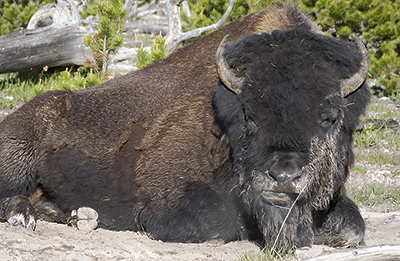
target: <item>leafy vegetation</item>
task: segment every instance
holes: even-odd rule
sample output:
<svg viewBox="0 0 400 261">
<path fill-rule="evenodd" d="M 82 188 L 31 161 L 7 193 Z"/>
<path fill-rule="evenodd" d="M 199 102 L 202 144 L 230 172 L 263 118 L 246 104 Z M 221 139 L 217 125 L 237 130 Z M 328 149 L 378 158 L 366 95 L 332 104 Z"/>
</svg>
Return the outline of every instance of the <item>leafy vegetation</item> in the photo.
<svg viewBox="0 0 400 261">
<path fill-rule="evenodd" d="M 13 32 L 19 28 L 26 28 L 32 15 L 41 7 L 47 4 L 54 3 L 54 0 L 2 0 L 0 3 L 0 35 L 8 34 Z M 87 5 L 81 14 L 81 18 L 85 18 L 91 15 L 96 15 L 95 5 L 96 0 L 89 0 Z M 83 0 L 77 0 L 76 2 L 82 3 Z"/>
<path fill-rule="evenodd" d="M 104 77 L 107 71 L 107 63 L 110 53 L 114 52 L 116 48 L 122 45 L 123 38 L 122 31 L 123 33 L 127 12 L 124 8 L 124 0 L 108 0 L 99 2 L 96 7 L 99 23 L 97 28 L 98 32 L 94 35 L 87 35 L 84 39 L 84 45 L 89 48 L 93 55 L 93 59 L 88 60 L 87 66 L 93 67 L 93 68 Z"/>
<path fill-rule="evenodd" d="M 238 260 L 241 261 L 287 261 L 298 260 L 293 252 L 287 252 L 281 251 L 273 252 L 270 250 L 266 248 L 264 248 L 262 252 L 255 254 L 251 254 L 240 256 Z"/>
<path fill-rule="evenodd" d="M 80 14 L 81 18 L 84 19 L 85 19 L 90 16 L 96 16 L 97 14 L 97 4 L 98 0 L 86 0 L 86 6 L 82 11 Z M 84 0 L 75 0 L 75 1 L 80 3 L 81 4 L 82 4 Z"/>
<path fill-rule="evenodd" d="M 317 23 L 321 25 L 322 29 L 330 34 L 330 35 L 348 39 L 354 34 L 361 36 L 366 42 L 369 50 L 370 60 L 370 68 L 369 72 L 372 79 L 378 79 L 377 84 L 384 86 L 386 94 L 389 95 L 395 91 L 400 89 L 400 8 L 400 2 L 395 0 L 384 1 L 376 0 L 342 0 L 338 1 L 320 0 L 301 0 L 300 7 L 308 12 Z"/>
<path fill-rule="evenodd" d="M 38 8 L 47 4 L 54 2 L 54 0 L 32 1 L 34 0 L 4 0 L 0 2 L 0 35 L 8 34 L 14 32 L 18 28 L 26 28 L 30 19 L 34 13 L 38 10 Z"/>
<path fill-rule="evenodd" d="M 72 90 L 86 88 L 103 82 L 109 79 L 100 76 L 87 68 L 81 67 L 77 69 L 71 68 L 66 68 L 65 70 L 53 69 L 49 69 L 46 67 L 41 70 L 25 72 L 5 74 L 1 75 L 0 80 L 0 108 L 8 107 L 8 108 L 12 109 L 17 105 L 26 102 L 35 96 L 46 91 L 57 90 Z"/>
<path fill-rule="evenodd" d="M 191 10 L 192 14 L 191 18 L 183 17 L 184 24 L 183 26 L 183 30 L 186 31 L 192 30 L 196 28 L 207 26 L 218 22 L 223 15 L 227 9 L 229 5 L 229 1 L 223 0 L 204 0 L 200 1 L 194 0 L 188 0 Z M 266 0 L 262 1 L 254 0 L 236 0 L 234 7 L 228 18 L 224 23 L 228 23 L 246 15 L 247 15 L 266 8 L 269 5 L 276 1 L 272 0 Z"/>
<path fill-rule="evenodd" d="M 356 161 L 361 161 L 372 164 L 382 165 L 386 165 L 388 164 L 396 166 L 400 166 L 400 132 L 390 127 L 390 122 L 400 122 L 400 110 L 394 108 L 394 104 L 389 102 L 381 101 L 377 98 L 373 98 L 372 103 L 368 106 L 367 111 L 368 113 L 366 118 L 370 119 L 368 123 L 364 118 L 360 131 L 355 133 L 354 138 L 355 153 Z"/>
<path fill-rule="evenodd" d="M 160 34 L 154 39 L 154 43 L 151 45 L 150 54 L 148 51 L 144 49 L 143 44 L 142 45 L 139 49 L 137 53 L 136 60 L 136 66 L 139 70 L 153 63 L 158 60 L 164 59 L 165 58 L 167 53 L 165 41 L 165 38 Z"/>
</svg>

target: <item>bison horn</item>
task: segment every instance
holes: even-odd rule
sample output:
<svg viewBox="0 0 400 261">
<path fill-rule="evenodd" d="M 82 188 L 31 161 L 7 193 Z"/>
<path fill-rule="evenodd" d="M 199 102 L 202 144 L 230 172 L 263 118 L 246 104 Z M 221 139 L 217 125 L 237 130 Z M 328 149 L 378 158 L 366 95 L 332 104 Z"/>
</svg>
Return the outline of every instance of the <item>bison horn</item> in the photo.
<svg viewBox="0 0 400 261">
<path fill-rule="evenodd" d="M 241 92 L 241 88 L 243 83 L 243 78 L 237 76 L 232 72 L 227 64 L 226 60 L 223 55 L 223 53 L 226 47 L 228 39 L 228 35 L 226 35 L 221 42 L 217 50 L 215 58 L 216 66 L 218 74 L 221 80 L 226 86 L 228 88 L 232 91 L 238 94 Z"/>
<path fill-rule="evenodd" d="M 360 39 L 356 36 L 354 34 L 355 43 L 362 55 L 361 67 L 359 71 L 351 76 L 351 77 L 346 79 L 342 81 L 341 86 L 342 96 L 345 97 L 357 90 L 367 77 L 369 68 L 369 58 L 368 53 L 364 45 Z"/>
</svg>

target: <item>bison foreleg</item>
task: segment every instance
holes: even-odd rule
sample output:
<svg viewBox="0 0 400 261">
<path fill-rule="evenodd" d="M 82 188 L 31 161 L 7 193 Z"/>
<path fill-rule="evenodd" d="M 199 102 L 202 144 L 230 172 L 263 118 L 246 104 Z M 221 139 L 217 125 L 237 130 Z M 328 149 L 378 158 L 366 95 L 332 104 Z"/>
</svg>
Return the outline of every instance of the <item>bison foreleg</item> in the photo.
<svg viewBox="0 0 400 261">
<path fill-rule="evenodd" d="M 35 230 L 36 226 L 36 220 L 40 219 L 45 221 L 63 223 L 67 223 L 69 219 L 70 215 L 65 213 L 60 210 L 58 206 L 51 202 L 44 202 L 36 206 L 33 206 L 30 199 L 28 197 L 21 195 L 16 196 L 4 198 L 0 200 L 0 220 L 5 221 L 14 226 L 20 226 L 34 230 Z"/>
<path fill-rule="evenodd" d="M 63 212 L 55 203 L 48 201 L 42 202 L 34 206 L 32 205 L 30 200 L 28 197 L 21 195 L 0 199 L 0 221 L 6 221 L 11 225 L 16 226 L 20 226 L 34 230 L 36 227 L 36 221 L 39 220 L 68 224 L 67 223 L 81 230 L 90 231 L 96 228 L 98 224 L 98 215 L 96 211 L 90 208 L 82 207 L 72 213 L 72 214 Z"/>
<path fill-rule="evenodd" d="M 4 198 L 0 200 L 0 220 L 5 221 L 14 226 L 20 226 L 35 230 L 36 226 L 36 221 L 37 217 L 35 208 L 31 204 L 28 197 L 20 195 Z"/>
<path fill-rule="evenodd" d="M 348 198 L 340 195 L 337 200 L 330 209 L 324 211 L 320 211 L 315 214 L 314 221 L 314 232 L 315 236 L 314 240 L 314 244 L 323 244 L 335 247 L 341 246 L 354 247 L 364 244 L 364 232 L 365 230 L 364 221 L 360 213 L 358 208 L 354 202 Z"/>
<path fill-rule="evenodd" d="M 61 210 L 54 202 L 46 201 L 41 204 L 35 207 L 37 214 L 38 219 L 45 221 L 61 223 L 70 225 L 84 231 L 91 231 L 98 227 L 98 213 L 94 209 L 87 207 L 81 207 L 77 210 L 73 210 L 72 213 L 66 213 Z"/>
<path fill-rule="evenodd" d="M 37 214 L 38 219 L 45 221 L 52 222 L 62 223 L 64 224 L 68 223 L 69 220 L 71 216 L 69 213 L 64 213 L 55 203 L 48 201 L 46 201 L 41 204 L 36 206 L 35 207 Z"/>
</svg>

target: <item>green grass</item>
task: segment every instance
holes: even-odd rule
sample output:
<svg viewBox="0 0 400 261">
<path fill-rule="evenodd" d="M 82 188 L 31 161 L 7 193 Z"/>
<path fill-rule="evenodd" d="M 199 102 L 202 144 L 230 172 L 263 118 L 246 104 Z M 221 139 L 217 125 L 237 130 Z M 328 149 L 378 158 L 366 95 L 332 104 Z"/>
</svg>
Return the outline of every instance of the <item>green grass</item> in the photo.
<svg viewBox="0 0 400 261">
<path fill-rule="evenodd" d="M 373 146 L 377 144 L 379 141 L 380 140 L 377 134 L 379 134 L 377 132 L 373 132 L 373 133 L 365 131 L 361 131 L 363 132 L 357 133 L 355 134 L 353 138 L 353 143 L 355 147 L 361 147 L 368 148 Z"/>
<path fill-rule="evenodd" d="M 396 175 L 400 175 L 400 165 L 399 167 L 392 170 L 391 169 L 391 174 Z"/>
<path fill-rule="evenodd" d="M 102 78 L 85 68 L 80 68 L 76 69 L 66 68 L 65 70 L 53 69 L 48 70 L 46 67 L 41 70 L 26 72 L 5 74 L 1 75 L 0 82 L 0 108 L 4 108 L 7 107 L 11 109 L 18 103 L 26 102 L 35 96 L 41 93 L 52 90 L 70 90 L 86 88 L 98 84 L 107 80 L 107 78 Z"/>
<path fill-rule="evenodd" d="M 364 130 L 354 135 L 354 150 L 356 161 L 363 161 L 367 162 L 371 164 L 384 165 L 388 164 L 393 165 L 400 166 L 400 132 L 396 132 L 390 129 L 379 129 L 371 131 Z"/>
<path fill-rule="evenodd" d="M 373 98 L 371 102 L 367 108 L 367 118 L 374 119 L 395 119 L 400 120 L 400 110 L 393 110 L 393 105 L 391 105 L 389 101 L 384 101 L 386 100 L 380 101 L 378 98 L 374 97 Z M 400 92 L 390 96 L 390 100 L 394 101 L 397 105 L 400 105 Z"/>
<path fill-rule="evenodd" d="M 365 116 L 362 130 L 355 133 L 354 138 L 354 143 L 355 165 L 352 170 L 362 174 L 367 177 L 368 166 L 375 165 L 378 169 L 382 166 L 386 166 L 385 169 L 391 170 L 385 175 L 400 175 L 400 132 L 390 128 L 386 127 L 386 123 L 390 120 L 400 121 L 400 111 L 393 102 L 400 100 L 398 96 L 390 98 L 393 100 L 378 100 L 375 96 L 367 109 L 367 115 Z M 400 189 L 391 184 L 379 183 L 373 180 L 365 180 L 363 186 L 357 186 L 347 183 L 348 196 L 360 205 L 369 206 L 376 206 L 384 203 L 388 203 L 400 206 Z M 366 123 L 365 119 L 372 119 L 376 121 Z"/>
<path fill-rule="evenodd" d="M 287 261 L 298 260 L 294 252 L 285 253 L 282 251 L 274 252 L 268 249 L 265 249 L 259 253 L 250 254 L 244 255 L 239 257 L 238 261 Z"/>
<path fill-rule="evenodd" d="M 353 142 L 356 162 L 362 161 L 367 163 L 379 165 L 388 165 L 400 166 L 400 132 L 390 128 L 386 127 L 386 123 L 390 120 L 400 121 L 400 110 L 396 108 L 394 104 L 388 100 L 379 100 L 374 97 L 367 109 L 367 116 L 365 116 L 362 122 L 363 128 L 361 131 L 355 133 Z M 366 118 L 376 120 L 378 120 L 372 123 L 366 123 Z M 394 97 L 392 101 L 395 101 L 398 97 Z"/>
<path fill-rule="evenodd" d="M 375 164 L 380 166 L 387 165 L 391 165 L 400 166 L 400 153 L 399 151 L 393 152 L 387 152 L 380 150 L 355 150 L 355 154 L 356 162 L 359 161 L 368 162 L 366 163 Z"/>
<path fill-rule="evenodd" d="M 355 171 L 363 175 L 365 175 L 366 174 L 368 169 L 366 169 L 368 168 L 364 166 L 360 166 L 356 164 L 352 169 L 352 171 Z"/>
<path fill-rule="evenodd" d="M 389 186 L 375 182 L 369 184 L 365 184 L 361 187 L 356 187 L 349 185 L 347 186 L 348 196 L 354 200 L 359 204 L 366 206 L 376 206 L 385 203 L 390 203 L 400 205 L 400 188 L 394 187 Z"/>
</svg>

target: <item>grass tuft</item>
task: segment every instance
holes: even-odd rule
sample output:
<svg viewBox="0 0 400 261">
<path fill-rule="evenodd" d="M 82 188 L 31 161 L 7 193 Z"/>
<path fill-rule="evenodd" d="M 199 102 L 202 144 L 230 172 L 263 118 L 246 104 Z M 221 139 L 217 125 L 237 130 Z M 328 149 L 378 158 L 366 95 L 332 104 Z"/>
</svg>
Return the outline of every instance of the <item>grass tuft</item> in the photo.
<svg viewBox="0 0 400 261">
<path fill-rule="evenodd" d="M 12 109 L 19 103 L 23 103 L 28 101 L 35 96 L 46 91 L 57 90 L 71 90 L 87 88 L 100 83 L 105 82 L 108 78 L 102 78 L 88 69 L 83 67 L 77 69 L 71 68 L 63 70 L 55 69 L 48 69 L 47 66 L 40 70 L 17 73 L 4 74 L 0 79 L 0 108 L 8 108 Z"/>
<path fill-rule="evenodd" d="M 239 257 L 238 261 L 287 261 L 298 260 L 294 252 L 280 251 L 274 251 L 269 249 L 265 249 L 259 253 L 247 254 Z"/>
<path fill-rule="evenodd" d="M 352 169 L 352 171 L 355 171 L 363 175 L 366 175 L 368 170 L 367 167 L 363 166 L 355 165 Z"/>
<path fill-rule="evenodd" d="M 371 182 L 373 183 L 365 184 L 361 187 L 347 186 L 348 196 L 354 200 L 359 204 L 367 206 L 375 206 L 380 205 L 384 203 L 390 203 L 398 205 L 400 204 L 400 188 L 396 187 L 392 187 L 387 185 L 375 182 Z"/>
<path fill-rule="evenodd" d="M 380 149 L 371 150 L 367 150 L 358 149 L 354 150 L 356 161 L 362 161 L 367 163 L 379 165 L 379 166 L 388 165 L 400 166 L 400 151 L 378 150 Z"/>
</svg>

